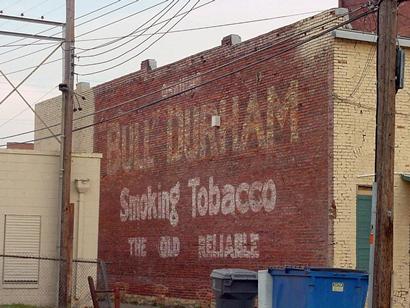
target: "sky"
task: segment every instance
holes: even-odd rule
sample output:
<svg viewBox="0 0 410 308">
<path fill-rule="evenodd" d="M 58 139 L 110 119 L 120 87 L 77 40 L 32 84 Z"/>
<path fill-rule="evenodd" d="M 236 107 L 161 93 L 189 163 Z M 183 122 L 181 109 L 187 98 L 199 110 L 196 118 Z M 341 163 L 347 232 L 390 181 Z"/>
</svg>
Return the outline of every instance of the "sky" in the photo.
<svg viewBox="0 0 410 308">
<path fill-rule="evenodd" d="M 76 69 L 76 82 L 88 82 L 93 86 L 135 71 L 139 70 L 141 61 L 148 59 L 155 59 L 159 67 L 201 51 L 218 46 L 223 37 L 230 34 L 238 34 L 245 40 L 313 15 L 324 10 L 337 7 L 338 0 L 314 0 L 308 1 L 290 0 L 130 0 L 89 0 L 76 2 Z M 55 61 L 54 63 L 43 65 L 19 87 L 19 91 L 33 107 L 36 103 L 60 94 L 57 88 L 62 79 L 62 49 L 57 47 L 58 43 L 44 40 L 40 41 L 9 36 L 0 35 L 0 69 L 14 85 L 18 85 L 33 69 L 23 70 L 40 64 L 54 49 L 55 51 L 47 61 Z M 29 141 L 33 138 L 33 134 L 6 139 L 4 137 L 34 129 L 34 115 L 24 102 L 16 93 L 0 104 L 0 143 Z M 0 6 L 3 14 L 31 18 L 42 18 L 48 20 L 65 22 L 65 0 L 0 0 Z M 19 32 L 61 37 L 61 28 L 0 19 L 0 31 Z M 187 29 L 290 15 L 303 14 L 296 16 L 231 26 L 184 32 L 161 34 L 170 30 Z M 6 97 L 12 88 L 4 77 L 0 75 L 0 102 Z M 134 35 L 119 41 L 114 39 L 129 34 L 133 31 L 138 31 Z M 171 18 L 171 22 L 151 25 Z M 149 36 L 155 32 L 159 34 Z"/>
</svg>

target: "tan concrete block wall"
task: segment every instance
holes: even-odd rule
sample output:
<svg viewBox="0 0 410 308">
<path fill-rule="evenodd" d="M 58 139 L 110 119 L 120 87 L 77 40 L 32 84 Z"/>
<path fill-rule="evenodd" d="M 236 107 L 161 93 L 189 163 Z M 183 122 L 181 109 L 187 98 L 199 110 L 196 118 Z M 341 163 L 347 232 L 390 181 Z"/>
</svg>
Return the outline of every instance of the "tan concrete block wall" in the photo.
<svg viewBox="0 0 410 308">
<path fill-rule="evenodd" d="M 376 79 L 375 74 L 376 48 L 374 44 L 362 42 L 336 39 L 334 57 L 334 143 L 333 164 L 334 179 L 333 186 L 336 211 L 336 217 L 334 221 L 334 265 L 339 267 L 356 268 L 356 198 L 358 185 L 371 185 L 373 181 L 375 144 Z M 399 176 L 395 176 L 395 206 L 394 213 L 395 221 L 394 230 L 395 234 L 394 247 L 394 307 L 409 307 L 409 242 L 410 204 L 410 185 L 402 181 Z M 410 150 L 410 127 L 408 123 L 410 116 L 410 87 L 406 83 L 406 88 L 400 91 L 397 98 L 395 172 L 405 172 L 410 170 L 410 159 L 408 154 Z M 410 80 L 410 67 L 408 63 L 406 81 Z M 408 58 L 410 55 L 410 50 L 406 50 Z"/>
<path fill-rule="evenodd" d="M 4 254 L 4 229 L 5 215 L 41 215 L 40 257 L 58 258 L 57 244 L 59 212 L 58 199 L 59 157 L 58 153 L 48 153 L 29 150 L 0 150 L 0 254 Z M 75 205 L 75 211 L 77 215 L 79 207 L 83 207 L 83 220 L 75 220 L 75 227 L 83 232 L 79 242 L 75 238 L 74 247 L 81 247 L 81 254 L 73 256 L 77 259 L 97 260 L 98 238 L 100 168 L 100 155 L 93 154 L 89 155 L 73 155 L 72 173 L 73 179 L 89 179 L 89 188 L 82 197 L 81 204 L 78 203 L 78 193 L 72 184 L 71 200 Z M 1 277 L 0 280 L 0 304 L 22 303 L 46 306 L 54 304 L 56 299 L 57 275 L 57 261 L 40 261 L 40 270 L 39 285 L 23 288 L 3 284 Z M 77 280 L 76 294 L 80 297 L 88 294 L 88 287 L 85 275 L 96 275 L 96 265 L 80 265 L 81 271 L 78 276 L 81 280 Z M 0 278 L 3 270 L 3 258 L 0 258 Z"/>
<path fill-rule="evenodd" d="M 77 86 L 76 91 L 79 95 L 74 95 L 74 105 L 77 106 L 77 99 L 79 102 L 83 110 L 74 112 L 74 118 L 73 127 L 74 129 L 86 126 L 90 124 L 94 123 L 94 115 L 77 120 L 79 118 L 89 114 L 93 114 L 95 110 L 94 91 L 90 88 L 89 84 L 83 83 L 79 83 Z M 59 96 L 37 104 L 36 103 L 35 109 L 46 124 L 50 127 L 54 134 L 60 134 L 61 129 L 62 105 L 61 96 Z M 61 148 L 59 144 L 53 137 L 49 138 L 51 134 L 44 126 L 40 120 L 36 116 L 35 121 L 35 139 L 42 139 L 35 142 L 34 149 L 41 151 L 57 151 Z M 77 131 L 73 133 L 73 152 L 82 153 L 93 153 L 93 143 L 94 127 L 92 127 Z M 85 100 L 82 100 L 81 96 L 85 96 Z"/>
</svg>

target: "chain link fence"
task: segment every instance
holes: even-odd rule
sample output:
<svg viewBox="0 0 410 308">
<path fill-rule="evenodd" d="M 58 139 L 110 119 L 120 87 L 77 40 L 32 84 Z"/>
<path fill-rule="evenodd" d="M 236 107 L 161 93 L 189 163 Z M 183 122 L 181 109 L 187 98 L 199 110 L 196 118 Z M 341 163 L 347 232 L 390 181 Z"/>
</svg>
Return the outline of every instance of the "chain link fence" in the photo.
<svg viewBox="0 0 410 308">
<path fill-rule="evenodd" d="M 0 289 L 0 308 L 7 308 L 22 307 L 20 305 L 26 305 L 31 308 L 40 308 L 57 307 L 58 299 L 58 273 L 59 265 L 62 260 L 58 258 L 37 257 L 18 255 L 0 255 L 0 276 L 1 280 Z M 73 260 L 72 285 L 72 307 L 92 307 L 92 301 L 89 288 L 88 281 L 89 276 L 93 278 L 99 288 L 104 289 L 107 287 L 105 271 L 105 265 L 102 261 L 96 260 Z M 109 302 L 107 298 L 106 303 L 102 303 L 104 307 L 109 307 Z"/>
</svg>

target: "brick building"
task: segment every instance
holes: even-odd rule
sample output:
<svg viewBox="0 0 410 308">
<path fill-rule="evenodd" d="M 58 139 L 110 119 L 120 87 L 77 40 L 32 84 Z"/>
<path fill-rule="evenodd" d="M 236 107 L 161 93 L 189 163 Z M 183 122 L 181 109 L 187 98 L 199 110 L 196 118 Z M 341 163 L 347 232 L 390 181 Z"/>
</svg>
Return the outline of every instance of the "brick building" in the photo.
<svg viewBox="0 0 410 308">
<path fill-rule="evenodd" d="M 108 274 L 111 281 L 122 281 L 128 284 L 130 294 L 159 298 L 163 301 L 209 301 L 211 297 L 209 275 L 213 268 L 236 267 L 259 269 L 269 266 L 292 265 L 330 266 L 366 269 L 368 252 L 369 187 L 373 180 L 375 105 L 375 36 L 355 31 L 348 26 L 300 45 L 309 37 L 346 19 L 344 9 L 331 10 L 244 42 L 236 34 L 225 37 L 220 46 L 156 69 L 154 60 L 142 61 L 141 70 L 82 92 L 88 96 L 87 108 L 95 116 L 81 119 L 97 123 L 91 130 L 74 132 L 76 150 L 82 151 L 81 143 L 102 154 L 99 241 L 99 257 L 109 262 Z M 409 150 L 410 130 L 407 123 L 410 112 L 409 91 L 407 87 L 397 95 L 397 109 L 395 217 L 394 301 L 398 308 L 409 304 L 409 256 L 410 186 L 400 176 L 410 171 L 410 163 L 406 154 Z M 49 111 L 58 109 L 59 97 L 37 105 L 36 110 L 53 122 L 60 117 Z M 50 139 L 47 145 L 44 140 L 35 143 L 35 148 L 58 146 Z M 403 38 L 400 42 L 408 54 L 409 40 Z M 45 137 L 47 131 L 37 131 L 36 138 Z"/>
</svg>

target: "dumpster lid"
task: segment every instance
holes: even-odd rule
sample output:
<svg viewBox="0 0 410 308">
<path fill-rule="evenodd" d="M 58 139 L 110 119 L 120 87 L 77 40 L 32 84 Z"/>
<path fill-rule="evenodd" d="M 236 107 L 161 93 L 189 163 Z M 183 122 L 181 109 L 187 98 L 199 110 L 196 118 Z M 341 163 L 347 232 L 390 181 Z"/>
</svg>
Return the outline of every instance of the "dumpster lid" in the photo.
<svg viewBox="0 0 410 308">
<path fill-rule="evenodd" d="M 296 273 L 294 272 L 315 273 L 320 273 L 326 275 L 331 274 L 335 275 L 339 274 L 343 275 L 343 274 L 347 275 L 351 274 L 358 275 L 366 275 L 367 277 L 367 272 L 359 270 L 350 269 L 338 268 L 316 267 L 294 267 L 288 266 L 286 267 L 278 268 L 272 267 L 268 268 L 268 272 L 272 274 L 275 272 L 282 272 L 286 273 L 291 272 Z"/>
<path fill-rule="evenodd" d="M 212 278 L 236 280 L 257 280 L 258 278 L 257 272 L 249 270 L 244 269 L 240 269 L 233 268 L 229 269 L 217 269 L 213 270 L 210 276 Z"/>
</svg>

